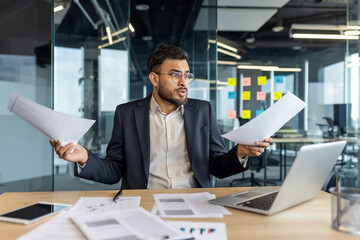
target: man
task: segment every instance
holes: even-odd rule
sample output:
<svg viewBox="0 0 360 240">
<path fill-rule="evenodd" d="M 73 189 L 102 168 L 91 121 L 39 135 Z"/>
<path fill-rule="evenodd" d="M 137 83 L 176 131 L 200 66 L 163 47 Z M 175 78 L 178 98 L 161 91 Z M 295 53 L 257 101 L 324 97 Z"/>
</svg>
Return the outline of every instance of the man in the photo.
<svg viewBox="0 0 360 240">
<path fill-rule="evenodd" d="M 248 158 L 261 155 L 272 139 L 266 139 L 262 142 L 256 142 L 254 146 L 237 145 L 227 153 L 217 127 L 215 115 L 209 102 L 187 98 L 188 84 L 194 77 L 189 68 L 187 52 L 177 47 L 169 45 L 160 45 L 154 51 L 148 60 L 149 79 L 153 86 L 153 93 L 146 98 L 117 106 L 115 113 L 112 137 L 108 145 L 106 159 L 101 159 L 78 144 L 69 144 L 60 148 L 61 141 L 56 142 L 51 138 L 50 143 L 55 149 L 60 158 L 77 163 L 75 169 L 75 175 L 84 178 L 108 184 L 118 183 L 122 178 L 122 188 L 127 189 L 158 188 L 179 188 L 212 187 L 211 175 L 222 178 L 239 173 L 247 169 Z"/>
</svg>

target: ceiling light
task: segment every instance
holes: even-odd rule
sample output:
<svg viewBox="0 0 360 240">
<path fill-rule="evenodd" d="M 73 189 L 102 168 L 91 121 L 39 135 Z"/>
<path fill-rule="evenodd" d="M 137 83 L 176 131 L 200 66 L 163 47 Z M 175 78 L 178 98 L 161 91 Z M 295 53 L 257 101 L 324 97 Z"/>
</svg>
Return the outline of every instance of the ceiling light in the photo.
<svg viewBox="0 0 360 240">
<path fill-rule="evenodd" d="M 360 30 L 360 26 L 353 25 L 349 25 L 348 24 L 347 29 L 353 29 Z"/>
<path fill-rule="evenodd" d="M 300 72 L 303 70 L 300 68 L 279 68 L 273 71 L 289 72 Z"/>
<path fill-rule="evenodd" d="M 244 40 L 248 43 L 254 43 L 255 41 L 255 37 L 251 37 L 253 36 L 246 38 L 246 40 Z"/>
<path fill-rule="evenodd" d="M 226 61 L 218 60 L 217 63 L 219 65 L 235 65 L 238 64 L 234 61 Z"/>
<path fill-rule="evenodd" d="M 98 46 L 98 49 L 101 49 L 106 47 L 120 42 L 126 40 L 126 37 L 124 37 L 114 40 L 112 44 L 108 43 L 103 44 Z"/>
<path fill-rule="evenodd" d="M 360 35 L 360 31 L 358 30 L 348 30 L 343 32 L 345 33 L 343 34 L 348 35 Z"/>
<path fill-rule="evenodd" d="M 141 38 L 145 41 L 150 41 L 154 38 L 151 36 L 144 36 Z"/>
<path fill-rule="evenodd" d="M 109 43 L 110 45 L 113 44 L 112 36 L 111 35 L 111 31 L 109 26 L 106 26 L 105 30 L 106 29 L 107 36 L 109 40 Z"/>
<path fill-rule="evenodd" d="M 276 26 L 272 27 L 272 31 L 275 32 L 280 32 L 284 30 L 282 18 L 278 15 L 280 14 L 276 14 L 274 18 L 272 19 L 275 21 L 275 25 Z"/>
<path fill-rule="evenodd" d="M 60 5 L 54 8 L 54 12 L 58 12 L 64 9 L 63 5 Z"/>
<path fill-rule="evenodd" d="M 279 26 L 274 26 L 272 29 L 273 32 L 280 32 L 284 30 L 284 27 L 281 25 L 277 25 Z"/>
<path fill-rule="evenodd" d="M 111 38 L 112 37 L 116 36 L 122 33 L 127 31 L 128 30 L 130 29 L 127 27 L 124 28 L 119 30 L 111 34 Z M 104 41 L 105 40 L 109 37 L 108 36 L 104 36 L 100 39 Z"/>
<path fill-rule="evenodd" d="M 238 65 L 237 68 L 240 69 L 258 70 L 265 71 L 273 71 L 290 72 L 300 72 L 303 70 L 300 68 L 281 68 L 277 66 L 271 66 L 253 65 Z"/>
<path fill-rule="evenodd" d="M 131 23 L 129 23 L 129 28 L 131 32 L 135 32 L 135 30 Z"/>
<path fill-rule="evenodd" d="M 264 66 L 248 65 L 238 65 L 237 68 L 240 69 L 251 69 L 265 71 L 273 71 L 279 68 L 278 66 Z"/>
<path fill-rule="evenodd" d="M 230 56 L 234 57 L 238 59 L 241 59 L 241 56 L 237 54 L 233 53 L 223 49 L 217 48 L 217 51 Z"/>
<path fill-rule="evenodd" d="M 343 40 L 358 40 L 359 38 L 359 36 L 346 35 L 336 34 L 318 34 L 300 33 L 295 33 L 291 35 L 293 37 L 291 38 L 306 39 L 326 39 Z"/>
<path fill-rule="evenodd" d="M 219 42 L 217 42 L 217 45 L 223 48 L 227 49 L 236 53 L 238 52 L 237 49 L 237 48 L 232 47 L 226 44 Z"/>
<path fill-rule="evenodd" d="M 148 8 L 150 8 L 148 4 L 138 4 L 135 6 L 136 10 L 141 11 L 146 11 L 150 9 Z"/>
</svg>

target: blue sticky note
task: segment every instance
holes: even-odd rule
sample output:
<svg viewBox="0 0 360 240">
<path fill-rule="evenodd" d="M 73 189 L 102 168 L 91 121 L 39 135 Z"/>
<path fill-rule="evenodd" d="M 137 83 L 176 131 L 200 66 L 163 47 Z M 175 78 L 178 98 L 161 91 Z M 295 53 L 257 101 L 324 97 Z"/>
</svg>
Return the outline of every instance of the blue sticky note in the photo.
<svg viewBox="0 0 360 240">
<path fill-rule="evenodd" d="M 260 115 L 263 111 L 264 113 L 264 110 L 256 110 L 256 116 Z"/>
<path fill-rule="evenodd" d="M 280 84 L 284 83 L 284 76 L 282 75 L 278 75 L 276 76 L 275 77 L 275 83 Z"/>
<path fill-rule="evenodd" d="M 236 99 L 236 92 L 234 91 L 229 91 L 228 94 L 228 99 Z"/>
</svg>

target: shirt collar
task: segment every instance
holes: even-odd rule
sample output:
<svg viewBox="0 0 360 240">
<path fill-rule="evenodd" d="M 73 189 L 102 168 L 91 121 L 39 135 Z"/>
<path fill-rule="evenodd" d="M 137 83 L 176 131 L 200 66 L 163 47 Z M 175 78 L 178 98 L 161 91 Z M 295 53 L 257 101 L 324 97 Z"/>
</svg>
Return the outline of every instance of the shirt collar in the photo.
<svg viewBox="0 0 360 240">
<path fill-rule="evenodd" d="M 162 113 L 160 106 L 159 106 L 154 97 L 152 93 L 150 105 L 150 113 L 152 114 L 157 110 Z M 181 111 L 181 115 L 185 114 L 184 113 L 184 105 L 180 105 L 174 112 L 179 111 Z"/>
</svg>

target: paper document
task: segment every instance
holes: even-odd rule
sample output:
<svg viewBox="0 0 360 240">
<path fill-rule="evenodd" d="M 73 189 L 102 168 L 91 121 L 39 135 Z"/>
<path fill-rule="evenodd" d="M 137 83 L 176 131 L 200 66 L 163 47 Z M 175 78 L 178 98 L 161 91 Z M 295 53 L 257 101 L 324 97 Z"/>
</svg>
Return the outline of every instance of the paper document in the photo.
<svg viewBox="0 0 360 240">
<path fill-rule="evenodd" d="M 86 119 L 72 116 L 63 113 L 57 112 L 53 110 L 43 106 L 19 94 L 14 92 L 11 96 L 8 105 L 8 110 L 28 123 L 49 137 L 50 137 L 57 141 L 60 140 L 62 141 L 62 146 L 72 142 L 76 144 L 90 128 L 95 122 L 95 120 Z"/>
<path fill-rule="evenodd" d="M 153 208 L 152 213 L 156 213 L 158 210 L 160 217 L 175 218 L 221 218 L 227 214 L 231 214 L 227 209 L 221 206 L 211 204 L 207 201 L 215 198 L 215 195 L 211 194 L 207 192 L 200 192 L 202 193 L 179 194 L 153 194 L 154 199 L 156 207 Z"/>
<path fill-rule="evenodd" d="M 227 240 L 226 224 L 221 222 L 206 222 L 184 221 L 166 221 L 169 223 L 180 229 L 182 231 L 186 233 L 190 234 L 197 240 Z"/>
<path fill-rule="evenodd" d="M 17 240 L 62 240 L 66 239 L 79 240 L 86 240 L 85 236 L 82 233 L 72 222 L 69 217 L 70 216 L 79 213 L 70 211 L 60 213 L 50 220 L 40 225 L 31 231 L 22 236 Z"/>
<path fill-rule="evenodd" d="M 88 239 L 92 240 L 109 239 L 175 239 L 189 239 L 190 235 L 183 232 L 172 225 L 162 220 L 162 219 L 151 214 L 142 208 L 134 208 L 134 209 L 110 211 L 101 213 L 91 213 L 72 216 L 71 219 L 78 227 Z"/>
<path fill-rule="evenodd" d="M 127 209 L 136 208 L 140 206 L 140 201 L 141 197 L 139 196 L 135 196 L 137 197 L 119 197 L 114 203 L 113 198 L 109 197 L 82 197 L 76 202 L 71 210 L 73 211 L 90 212 L 101 212 L 117 210 L 123 209 Z"/>
<path fill-rule="evenodd" d="M 287 122 L 303 109 L 307 105 L 303 101 L 294 95 L 290 92 L 288 92 L 282 98 L 269 108 L 265 111 L 252 120 L 232 131 L 221 136 L 239 144 L 254 145 L 256 141 L 262 141 L 266 138 L 270 137 L 277 131 Z"/>
</svg>

